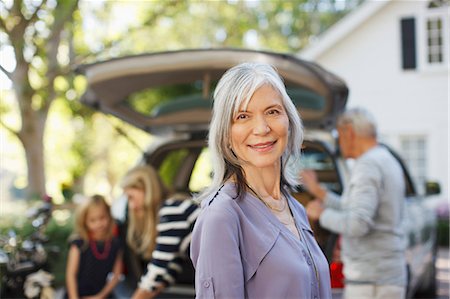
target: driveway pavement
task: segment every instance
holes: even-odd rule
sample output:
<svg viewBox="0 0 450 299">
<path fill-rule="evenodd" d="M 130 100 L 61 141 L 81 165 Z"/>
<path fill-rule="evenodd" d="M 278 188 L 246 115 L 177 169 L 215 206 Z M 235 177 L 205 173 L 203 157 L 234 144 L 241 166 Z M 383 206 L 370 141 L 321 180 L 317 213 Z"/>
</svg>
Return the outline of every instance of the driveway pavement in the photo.
<svg viewBox="0 0 450 299">
<path fill-rule="evenodd" d="M 438 257 L 436 262 L 437 272 L 437 283 L 438 281 L 437 298 L 440 299 L 448 299 L 450 296 L 450 252 L 448 247 L 440 247 L 438 253 Z"/>
</svg>

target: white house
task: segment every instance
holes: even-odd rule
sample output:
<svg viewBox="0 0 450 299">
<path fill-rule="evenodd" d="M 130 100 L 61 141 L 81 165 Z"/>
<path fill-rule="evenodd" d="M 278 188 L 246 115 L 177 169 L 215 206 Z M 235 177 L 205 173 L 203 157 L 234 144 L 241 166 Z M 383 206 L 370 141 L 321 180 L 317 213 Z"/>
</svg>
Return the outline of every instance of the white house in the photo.
<svg viewBox="0 0 450 299">
<path fill-rule="evenodd" d="M 315 61 L 340 76 L 348 83 L 350 91 L 348 107 L 360 106 L 365 107 L 373 113 L 377 120 L 382 141 L 392 145 L 402 156 L 407 163 L 415 179 L 419 185 L 425 180 L 439 181 L 443 196 L 448 199 L 449 171 L 449 153 L 448 149 L 449 131 L 449 106 L 450 32 L 450 0 L 420 1 L 384 0 L 380 1 L 368 0 L 320 36 L 315 42 L 298 54 L 302 58 Z"/>
</svg>

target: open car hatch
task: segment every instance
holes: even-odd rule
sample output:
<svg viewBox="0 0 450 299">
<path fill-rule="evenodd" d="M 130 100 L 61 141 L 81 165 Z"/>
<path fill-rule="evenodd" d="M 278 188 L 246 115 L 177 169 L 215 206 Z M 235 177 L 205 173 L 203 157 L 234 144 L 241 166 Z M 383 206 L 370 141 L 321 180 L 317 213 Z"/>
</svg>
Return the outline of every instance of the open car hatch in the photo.
<svg viewBox="0 0 450 299">
<path fill-rule="evenodd" d="M 238 49 L 192 49 L 178 51 L 160 52 L 134 56 L 123 57 L 79 66 L 76 71 L 87 78 L 87 89 L 81 100 L 86 104 L 103 112 L 114 115 L 135 126 L 154 134 L 167 130 L 186 131 L 207 130 L 211 116 L 212 94 L 218 81 L 225 71 L 238 63 L 251 61 L 264 62 L 273 65 L 284 79 L 288 93 L 298 108 L 306 128 L 333 129 L 337 115 L 344 110 L 348 95 L 348 88 L 343 80 L 314 63 L 302 60 L 292 55 L 261 51 Z"/>
</svg>

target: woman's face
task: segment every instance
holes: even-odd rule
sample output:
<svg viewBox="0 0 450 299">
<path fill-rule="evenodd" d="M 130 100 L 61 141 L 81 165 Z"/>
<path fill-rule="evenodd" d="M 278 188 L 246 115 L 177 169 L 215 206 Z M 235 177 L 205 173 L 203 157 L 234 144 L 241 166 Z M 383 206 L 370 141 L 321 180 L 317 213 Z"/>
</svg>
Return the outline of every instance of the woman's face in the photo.
<svg viewBox="0 0 450 299">
<path fill-rule="evenodd" d="M 134 214 L 139 215 L 144 212 L 145 202 L 145 191 L 139 188 L 129 187 L 130 188 L 125 188 L 124 192 L 126 195 L 128 199 L 128 210 Z"/>
<path fill-rule="evenodd" d="M 239 159 L 248 162 L 243 165 L 244 168 L 249 167 L 261 168 L 274 166 L 279 162 L 288 142 L 288 138 L 289 120 L 285 109 L 283 105 L 282 98 L 278 91 L 273 88 L 269 85 L 263 85 L 253 94 L 248 104 L 246 111 L 244 111 L 244 107 L 240 107 L 238 113 L 234 116 L 231 128 L 231 145 L 234 152 Z"/>
</svg>

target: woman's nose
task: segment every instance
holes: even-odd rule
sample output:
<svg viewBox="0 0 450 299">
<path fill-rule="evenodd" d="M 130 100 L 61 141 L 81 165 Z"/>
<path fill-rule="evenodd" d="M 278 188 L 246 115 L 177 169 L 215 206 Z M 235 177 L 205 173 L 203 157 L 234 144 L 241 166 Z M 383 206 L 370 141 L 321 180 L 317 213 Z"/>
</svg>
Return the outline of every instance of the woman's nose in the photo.
<svg viewBox="0 0 450 299">
<path fill-rule="evenodd" d="M 254 126 L 253 130 L 254 134 L 260 135 L 263 134 L 267 134 L 270 130 L 269 124 L 267 122 L 264 116 L 259 116 L 255 118 Z"/>
</svg>

